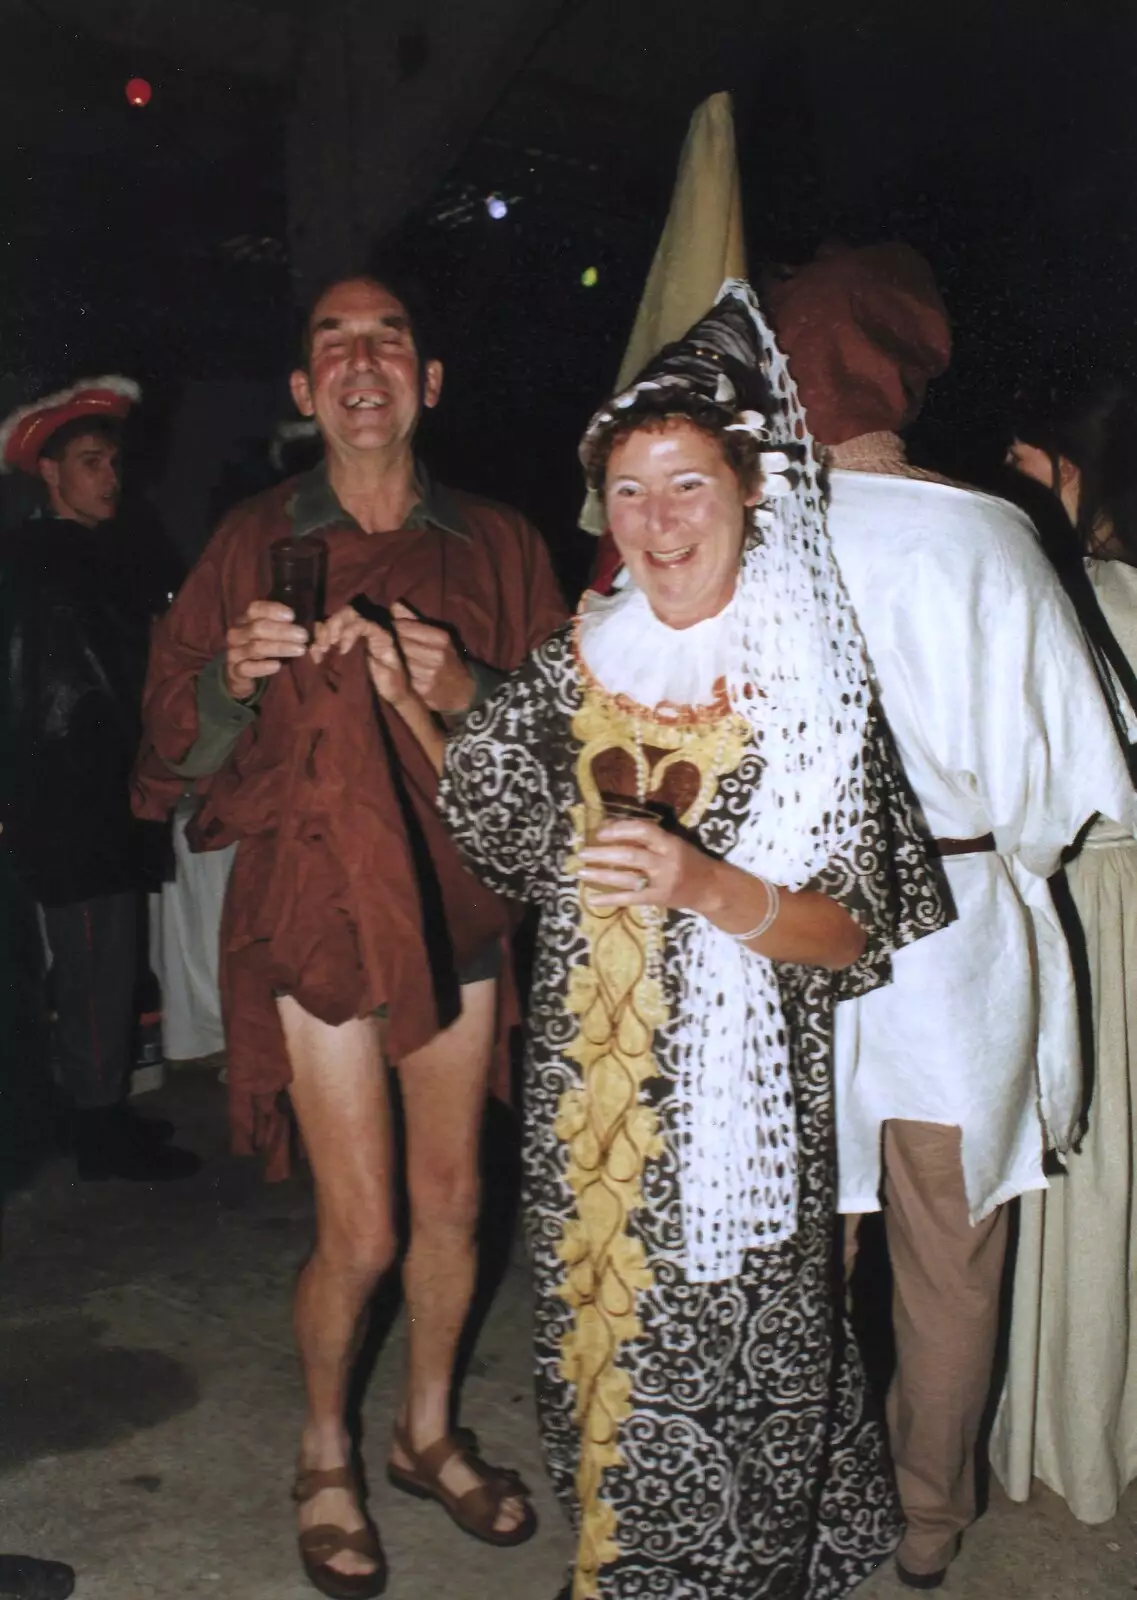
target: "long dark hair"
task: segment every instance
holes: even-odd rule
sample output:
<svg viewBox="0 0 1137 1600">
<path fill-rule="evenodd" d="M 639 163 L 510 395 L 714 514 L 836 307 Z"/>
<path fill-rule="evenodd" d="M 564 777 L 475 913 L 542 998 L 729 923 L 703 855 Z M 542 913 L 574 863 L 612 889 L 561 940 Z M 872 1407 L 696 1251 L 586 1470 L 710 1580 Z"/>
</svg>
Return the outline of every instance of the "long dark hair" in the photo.
<svg viewBox="0 0 1137 1600">
<path fill-rule="evenodd" d="M 1081 557 L 1093 552 L 1100 532 L 1108 531 L 1127 560 L 1137 566 L 1137 395 L 1131 385 L 1115 375 L 1100 374 L 1080 382 L 1054 371 L 1018 392 L 1012 411 L 1013 437 L 1046 452 L 1051 461 L 1053 492 L 1034 496 L 1031 508 L 1041 535 L 1041 543 L 1079 617 L 1120 744 L 1126 756 L 1132 780 L 1137 786 L 1137 747 L 1130 743 L 1121 695 L 1137 713 L 1137 674 L 1111 631 Z M 1060 465 L 1063 458 L 1073 463 L 1081 473 L 1078 512 L 1073 528 L 1060 500 Z"/>
<path fill-rule="evenodd" d="M 1093 554 L 1100 533 L 1110 533 L 1124 559 L 1137 565 L 1137 387 L 1114 373 L 1095 373 L 1087 380 L 1078 380 L 1060 371 L 1051 371 L 1024 388 L 1016 397 L 1012 415 L 1014 437 L 1046 452 L 1052 462 L 1054 487 L 1057 493 L 1061 458 L 1070 461 L 1080 472 L 1080 494 L 1075 528 L 1083 553 Z"/>
</svg>

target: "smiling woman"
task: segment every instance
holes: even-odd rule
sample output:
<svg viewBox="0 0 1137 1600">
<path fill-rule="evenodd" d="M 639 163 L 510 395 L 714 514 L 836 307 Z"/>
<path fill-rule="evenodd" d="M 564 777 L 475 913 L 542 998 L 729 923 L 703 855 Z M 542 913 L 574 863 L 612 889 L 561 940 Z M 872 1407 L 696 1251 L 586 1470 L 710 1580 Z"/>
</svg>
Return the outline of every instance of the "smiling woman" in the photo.
<svg viewBox="0 0 1137 1600">
<path fill-rule="evenodd" d="M 630 576 L 647 597 L 656 615 L 673 628 L 683 629 L 717 614 L 730 601 L 739 575 L 748 508 L 761 498 L 757 483 L 748 490 L 724 450 L 721 438 L 683 417 L 670 417 L 621 435 L 613 444 L 607 462 L 605 502 L 608 524 Z"/>
</svg>

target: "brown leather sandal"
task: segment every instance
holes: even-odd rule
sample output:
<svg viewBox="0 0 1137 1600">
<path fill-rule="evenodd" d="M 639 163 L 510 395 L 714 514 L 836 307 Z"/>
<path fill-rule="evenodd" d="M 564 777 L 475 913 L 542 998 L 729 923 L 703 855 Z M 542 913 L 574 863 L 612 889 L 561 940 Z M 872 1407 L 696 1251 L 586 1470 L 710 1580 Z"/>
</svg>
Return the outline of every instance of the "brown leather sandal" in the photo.
<svg viewBox="0 0 1137 1600">
<path fill-rule="evenodd" d="M 537 1530 L 537 1516 L 529 1501 L 530 1491 L 515 1470 L 492 1467 L 478 1456 L 476 1436 L 466 1428 L 453 1431 L 419 1453 L 414 1450 L 403 1426 L 395 1427 L 395 1444 L 414 1466 L 409 1470 L 389 1461 L 386 1474 L 392 1486 L 414 1497 L 439 1503 L 458 1527 L 476 1539 L 495 1547 L 512 1547 L 527 1542 Z M 441 1483 L 441 1474 L 454 1457 L 461 1457 L 465 1465 L 482 1478 L 481 1484 L 459 1496 Z M 503 1530 L 495 1528 L 504 1501 L 515 1499 L 524 1502 L 523 1516 L 515 1527 Z"/>
<path fill-rule="evenodd" d="M 388 1576 L 386 1559 L 375 1526 L 368 1520 L 363 1528 L 350 1532 L 334 1524 L 320 1524 L 300 1532 L 298 1539 L 300 1559 L 307 1577 L 316 1589 L 331 1600 L 374 1600 L 385 1592 Z M 346 1489 L 355 1496 L 360 1492 L 351 1468 L 341 1467 L 324 1470 L 299 1468 L 291 1496 L 301 1506 L 326 1489 Z M 339 1571 L 328 1564 L 336 1555 L 349 1550 L 374 1563 L 373 1572 L 351 1574 Z"/>
</svg>

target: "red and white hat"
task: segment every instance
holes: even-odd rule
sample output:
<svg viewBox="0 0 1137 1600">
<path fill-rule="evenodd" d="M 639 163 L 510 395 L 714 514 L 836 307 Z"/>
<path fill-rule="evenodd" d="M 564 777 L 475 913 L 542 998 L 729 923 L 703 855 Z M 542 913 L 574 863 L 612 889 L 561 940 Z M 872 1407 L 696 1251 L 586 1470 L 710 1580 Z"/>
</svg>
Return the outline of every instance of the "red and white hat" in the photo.
<svg viewBox="0 0 1137 1600">
<path fill-rule="evenodd" d="M 136 382 L 120 375 L 112 374 L 96 378 L 79 380 L 70 388 L 42 398 L 12 412 L 0 425 L 0 472 L 19 470 L 35 477 L 39 458 L 52 435 L 60 428 L 73 420 L 99 417 L 123 419 L 141 398 L 141 390 Z"/>
</svg>

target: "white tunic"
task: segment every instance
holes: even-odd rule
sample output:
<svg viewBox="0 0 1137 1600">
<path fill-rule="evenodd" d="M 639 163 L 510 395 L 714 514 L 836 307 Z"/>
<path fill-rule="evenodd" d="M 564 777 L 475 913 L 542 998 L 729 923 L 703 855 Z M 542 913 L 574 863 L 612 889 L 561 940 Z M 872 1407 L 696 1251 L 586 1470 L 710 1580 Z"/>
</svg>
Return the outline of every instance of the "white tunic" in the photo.
<svg viewBox="0 0 1137 1600">
<path fill-rule="evenodd" d="M 183 799 L 175 811 L 173 823 L 175 878 L 150 898 L 150 961 L 162 991 L 162 1046 L 167 1061 L 175 1062 L 202 1058 L 224 1052 L 225 1042 L 219 985 L 220 933 L 224 898 L 237 845 L 199 853 L 191 851 L 184 832 L 196 805 Z"/>
<path fill-rule="evenodd" d="M 943 483 L 836 470 L 830 476 L 829 532 L 868 646 L 882 702 L 933 836 L 964 840 L 994 833 L 998 852 L 950 857 L 944 863 L 959 917 L 949 928 L 896 953 L 893 984 L 838 1008 L 835 1048 L 841 1211 L 879 1210 L 881 1123 L 889 1117 L 960 1126 L 966 1191 L 973 1223 L 1017 1194 L 1046 1187 L 1042 1163 L 1045 1142 L 1065 1149 L 1081 1111 L 1081 1073 L 1074 983 L 1067 947 L 1046 886 L 1066 847 L 1096 811 L 1137 833 L 1137 802 L 1076 618 L 1024 515 L 1002 500 Z"/>
</svg>

